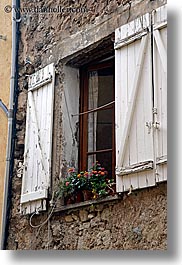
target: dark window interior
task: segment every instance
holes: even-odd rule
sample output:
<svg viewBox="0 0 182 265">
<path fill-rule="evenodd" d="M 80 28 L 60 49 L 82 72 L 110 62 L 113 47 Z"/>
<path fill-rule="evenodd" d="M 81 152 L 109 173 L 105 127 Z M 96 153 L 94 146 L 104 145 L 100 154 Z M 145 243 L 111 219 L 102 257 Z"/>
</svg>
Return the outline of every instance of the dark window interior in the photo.
<svg viewBox="0 0 182 265">
<path fill-rule="evenodd" d="M 80 160 L 80 170 L 89 170 L 96 161 L 99 161 L 102 165 L 108 171 L 110 175 L 114 175 L 115 158 L 115 154 L 114 123 L 115 125 L 114 116 L 114 66 L 113 61 L 108 62 L 94 65 L 82 69 L 81 74 L 82 81 L 81 92 L 81 97 L 80 112 L 85 114 L 80 116 L 80 152 L 79 156 Z M 91 111 L 90 114 L 86 112 Z"/>
</svg>

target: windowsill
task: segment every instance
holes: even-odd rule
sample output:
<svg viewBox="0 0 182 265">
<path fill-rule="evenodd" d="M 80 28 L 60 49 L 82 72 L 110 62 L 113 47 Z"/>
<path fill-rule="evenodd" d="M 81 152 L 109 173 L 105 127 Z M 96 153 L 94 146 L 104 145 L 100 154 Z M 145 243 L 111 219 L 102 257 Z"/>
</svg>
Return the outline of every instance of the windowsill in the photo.
<svg viewBox="0 0 182 265">
<path fill-rule="evenodd" d="M 105 203 L 118 200 L 122 199 L 122 196 L 119 196 L 117 193 L 116 195 L 105 197 L 107 198 L 96 199 L 98 200 L 92 200 L 76 203 L 68 205 L 57 207 L 59 208 L 55 208 L 54 213 L 59 212 L 61 212 L 69 210 L 83 207 L 88 206 L 94 205 L 96 204 Z"/>
<path fill-rule="evenodd" d="M 118 193 L 112 196 L 108 196 L 104 198 L 95 200 L 90 200 L 82 202 L 71 204 L 63 206 L 62 206 L 55 208 L 54 213 L 64 212 L 64 211 L 77 209 L 80 208 L 89 206 L 103 203 L 106 204 L 113 201 L 113 202 L 116 201 L 123 200 L 125 195 L 127 194 L 128 197 L 128 191 L 124 191 L 126 192 Z M 138 194 L 138 192 L 141 192 L 148 189 L 154 189 L 164 183 L 168 183 L 167 182 L 165 179 L 163 182 L 158 183 L 154 186 L 141 188 L 142 189 L 137 189 L 132 192 L 132 194 Z"/>
</svg>

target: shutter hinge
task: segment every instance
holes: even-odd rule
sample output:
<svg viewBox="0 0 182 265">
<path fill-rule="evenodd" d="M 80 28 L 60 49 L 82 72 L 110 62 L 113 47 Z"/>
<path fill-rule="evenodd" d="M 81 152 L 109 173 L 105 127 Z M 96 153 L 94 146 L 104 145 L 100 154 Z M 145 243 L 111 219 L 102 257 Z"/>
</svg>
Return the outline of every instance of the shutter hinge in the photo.
<svg viewBox="0 0 182 265">
<path fill-rule="evenodd" d="M 148 129 L 148 134 L 152 133 L 151 132 L 152 126 L 152 122 L 146 122 L 145 124 Z"/>
<path fill-rule="evenodd" d="M 145 122 L 145 125 L 148 129 L 148 134 L 150 134 L 152 129 L 152 128 L 157 129 L 159 129 L 160 125 L 160 122 L 155 121 L 157 122 L 153 122 L 149 121 L 151 122 Z"/>
<path fill-rule="evenodd" d="M 154 124 L 153 122 L 153 127 L 154 129 L 158 129 L 159 131 L 160 126 L 160 122 L 155 122 Z"/>
<path fill-rule="evenodd" d="M 155 106 L 152 110 L 153 114 L 157 114 L 157 108 Z"/>
</svg>

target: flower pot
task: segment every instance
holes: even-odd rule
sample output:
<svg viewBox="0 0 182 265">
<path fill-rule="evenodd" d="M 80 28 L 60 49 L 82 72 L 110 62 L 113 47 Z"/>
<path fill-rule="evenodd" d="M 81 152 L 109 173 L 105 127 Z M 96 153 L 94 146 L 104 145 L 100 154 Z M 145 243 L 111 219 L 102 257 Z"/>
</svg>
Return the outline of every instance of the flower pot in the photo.
<svg viewBox="0 0 182 265">
<path fill-rule="evenodd" d="M 75 200 L 73 196 L 66 196 L 64 199 L 64 204 L 67 205 L 75 203 Z"/>
<path fill-rule="evenodd" d="M 83 202 L 84 200 L 83 194 L 82 191 L 78 191 L 75 196 L 75 203 Z"/>
<path fill-rule="evenodd" d="M 84 200 L 85 201 L 91 200 L 93 195 L 91 191 L 89 190 L 83 190 L 83 194 Z"/>
</svg>

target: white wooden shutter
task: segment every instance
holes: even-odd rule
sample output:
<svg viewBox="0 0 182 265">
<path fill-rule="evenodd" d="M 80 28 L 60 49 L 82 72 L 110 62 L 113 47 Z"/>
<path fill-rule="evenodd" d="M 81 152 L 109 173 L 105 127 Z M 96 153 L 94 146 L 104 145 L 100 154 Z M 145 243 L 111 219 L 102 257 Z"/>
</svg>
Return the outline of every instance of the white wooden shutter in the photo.
<svg viewBox="0 0 182 265">
<path fill-rule="evenodd" d="M 167 7 L 166 5 L 159 8 L 153 12 L 153 21 L 154 27 L 153 25 L 154 47 L 154 124 L 156 125 L 156 129 L 154 131 L 154 138 L 155 142 L 154 144 L 156 152 L 155 154 L 156 164 L 156 181 L 159 182 L 167 180 Z"/>
<path fill-rule="evenodd" d="M 161 92 L 161 82 L 166 83 L 164 74 L 158 78 L 161 73 L 160 68 L 162 64 L 166 65 L 166 58 L 164 55 L 164 49 L 162 49 L 161 38 L 158 37 L 159 32 L 154 33 L 156 44 L 155 50 L 158 50 L 163 60 L 158 63 L 159 59 L 156 54 L 156 61 L 154 66 L 155 70 L 155 83 L 158 83 L 156 88 L 152 84 L 153 72 L 151 63 L 153 58 L 151 37 L 152 38 L 151 30 L 152 20 L 153 16 L 157 17 L 159 23 L 159 15 L 157 11 L 151 14 L 146 14 L 138 18 L 131 22 L 116 29 L 115 36 L 116 84 L 115 100 L 116 126 L 116 175 L 117 191 L 119 192 L 156 185 L 156 175 L 157 161 L 156 150 L 163 148 L 158 159 L 162 159 L 166 149 L 162 146 L 166 139 L 166 134 L 161 133 L 166 130 L 166 104 L 166 90 L 164 90 L 158 99 L 158 104 L 163 116 L 163 131 L 158 131 L 156 117 L 154 120 L 154 101 L 153 94 L 156 89 L 158 94 Z M 155 135 L 158 135 L 158 146 L 157 148 L 154 139 Z M 162 14 L 162 9 L 160 9 L 159 13 Z M 165 38 L 165 31 L 162 36 Z M 157 21 L 152 23 L 157 24 Z M 163 95 L 165 98 L 161 99 Z"/>
<path fill-rule="evenodd" d="M 51 163 L 52 132 L 53 109 L 54 87 L 54 67 L 52 63 L 44 68 L 36 72 L 29 77 L 29 81 L 27 105 L 26 130 L 25 137 L 24 167 L 21 200 L 21 214 L 29 214 L 38 211 L 46 210 L 46 199 L 48 195 L 48 189 L 50 185 Z"/>
</svg>

